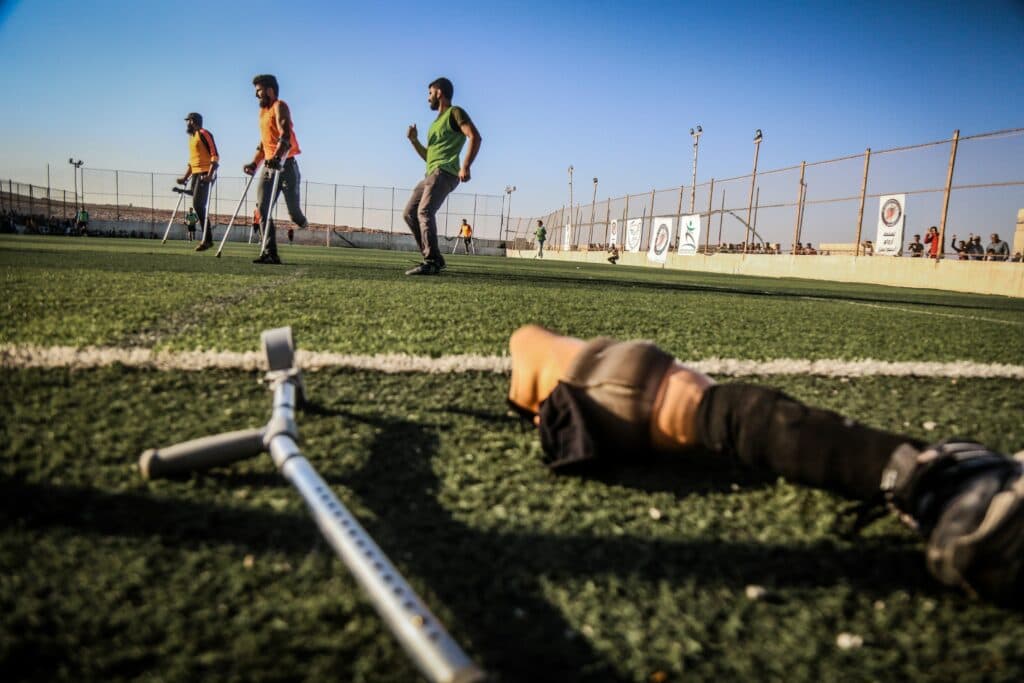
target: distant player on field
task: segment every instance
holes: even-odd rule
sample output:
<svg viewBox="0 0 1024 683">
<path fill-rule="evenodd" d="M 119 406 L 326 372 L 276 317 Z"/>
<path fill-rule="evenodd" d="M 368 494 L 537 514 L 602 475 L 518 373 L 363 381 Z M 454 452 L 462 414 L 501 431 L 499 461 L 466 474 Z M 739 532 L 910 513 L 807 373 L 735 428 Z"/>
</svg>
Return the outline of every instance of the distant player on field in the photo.
<svg viewBox="0 0 1024 683">
<path fill-rule="evenodd" d="M 196 212 L 199 224 L 205 227 L 202 240 L 195 250 L 202 251 L 209 249 L 213 243 L 212 227 L 207 227 L 207 201 L 219 164 L 219 157 L 213 135 L 203 127 L 203 118 L 199 113 L 191 112 L 185 118 L 187 132 L 189 136 L 189 161 L 185 174 L 177 180 L 178 184 L 184 184 L 191 178 L 192 209 Z"/>
<path fill-rule="evenodd" d="M 407 271 L 405 275 L 438 275 L 445 264 L 438 245 L 435 215 L 447 196 L 462 182 L 469 182 L 471 178 L 470 168 L 479 150 L 482 137 L 467 113 L 460 107 L 452 105 L 453 85 L 447 78 L 438 78 L 428 86 L 428 106 L 439 114 L 429 128 L 426 147 L 419 142 L 416 124 L 408 126 L 407 136 L 417 153 L 426 163 L 426 177 L 416 185 L 403 213 L 403 217 L 414 237 L 423 256 L 423 262 Z M 469 148 L 460 165 L 460 155 L 467 138 L 469 142 Z"/>
</svg>

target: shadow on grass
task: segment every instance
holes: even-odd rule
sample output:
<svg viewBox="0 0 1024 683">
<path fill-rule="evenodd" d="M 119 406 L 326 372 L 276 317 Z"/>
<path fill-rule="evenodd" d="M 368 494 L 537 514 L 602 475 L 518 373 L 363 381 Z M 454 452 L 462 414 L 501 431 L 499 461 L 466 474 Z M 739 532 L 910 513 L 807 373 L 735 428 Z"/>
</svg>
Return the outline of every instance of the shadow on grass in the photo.
<svg viewBox="0 0 1024 683">
<path fill-rule="evenodd" d="M 321 405 L 318 414 L 363 422 L 376 428 L 365 466 L 344 476 L 344 482 L 375 515 L 363 523 L 388 555 L 399 559 L 404 572 L 430 587 L 426 602 L 454 616 L 448 624 L 454 635 L 498 681 L 553 680 L 563 681 L 616 680 L 626 675 L 613 659 L 597 652 L 571 625 L 545 592 L 545 584 L 571 584 L 585 577 L 615 576 L 621 579 L 676 584 L 689 581 L 706 591 L 726 587 L 740 600 L 746 584 L 761 584 L 774 594 L 791 589 L 811 589 L 843 584 L 876 596 L 926 583 L 919 547 L 886 539 L 862 539 L 857 548 L 828 542 L 812 544 L 763 544 L 708 538 L 677 540 L 480 530 L 457 519 L 437 501 L 441 483 L 430 464 L 439 447 L 435 428 L 406 420 L 365 416 Z M 144 493 L 120 493 L 7 479 L 0 481 L 0 521 L 34 528 L 65 527 L 82 533 L 159 539 L 163 544 L 195 549 L 217 541 L 254 552 L 274 550 L 302 554 L 321 544 L 316 528 L 307 515 L 155 497 Z M 700 474 L 663 459 L 642 466 L 607 469 L 593 475 L 615 484 L 649 490 L 693 491 L 693 487 L 712 491 L 736 474 L 731 468 Z M 284 483 L 277 475 L 226 471 L 211 473 L 226 485 L 275 486 Z"/>
</svg>

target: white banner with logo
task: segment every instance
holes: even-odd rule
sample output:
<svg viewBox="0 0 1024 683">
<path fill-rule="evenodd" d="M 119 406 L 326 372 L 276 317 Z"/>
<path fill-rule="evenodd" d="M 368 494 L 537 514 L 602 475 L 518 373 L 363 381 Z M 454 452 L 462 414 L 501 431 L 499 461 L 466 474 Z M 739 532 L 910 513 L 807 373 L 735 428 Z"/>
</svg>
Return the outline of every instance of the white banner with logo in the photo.
<svg viewBox="0 0 1024 683">
<path fill-rule="evenodd" d="M 682 216 L 680 220 L 680 231 L 678 247 L 678 254 L 683 255 L 696 255 L 699 247 L 701 230 L 701 219 L 699 214 Z"/>
<path fill-rule="evenodd" d="M 563 237 L 563 250 L 570 250 L 572 245 L 572 228 L 571 224 L 566 224 L 564 228 Z"/>
<path fill-rule="evenodd" d="M 877 234 L 877 238 L 874 245 L 874 255 L 899 256 L 902 250 L 905 216 L 905 194 L 881 196 Z"/>
<path fill-rule="evenodd" d="M 608 246 L 619 244 L 619 223 L 618 219 L 613 219 L 610 223 L 608 234 Z"/>
<path fill-rule="evenodd" d="M 640 252 L 643 233 L 643 218 L 628 219 L 625 243 L 625 250 L 629 252 Z"/>
<path fill-rule="evenodd" d="M 672 217 L 655 217 L 653 221 L 652 235 L 648 252 L 646 257 L 650 261 L 660 263 L 665 263 L 673 232 L 674 220 Z"/>
</svg>

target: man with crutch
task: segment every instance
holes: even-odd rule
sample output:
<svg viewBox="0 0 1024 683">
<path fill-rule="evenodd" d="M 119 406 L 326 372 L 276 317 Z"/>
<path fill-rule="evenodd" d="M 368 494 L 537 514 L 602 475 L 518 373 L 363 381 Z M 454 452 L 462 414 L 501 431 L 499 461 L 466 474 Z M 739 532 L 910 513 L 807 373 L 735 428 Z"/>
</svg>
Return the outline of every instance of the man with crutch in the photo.
<svg viewBox="0 0 1024 683">
<path fill-rule="evenodd" d="M 177 179 L 177 183 L 183 185 L 191 178 L 192 206 L 203 229 L 201 242 L 194 250 L 205 251 L 213 245 L 212 231 L 209 227 L 207 211 L 210 191 L 219 165 L 219 157 L 213 135 L 203 127 L 203 118 L 200 113 L 191 112 L 185 118 L 190 139 L 189 145 L 190 149 L 189 163 L 184 175 Z"/>
<path fill-rule="evenodd" d="M 300 171 L 295 157 L 301 152 L 295 133 L 289 107 L 284 101 L 279 99 L 279 86 L 275 75 L 264 74 L 255 76 L 253 83 L 260 108 L 259 120 L 260 140 L 253 161 L 242 168 L 245 174 L 253 176 L 262 160 L 264 164 L 264 171 L 257 188 L 257 203 L 260 217 L 264 220 L 260 255 L 252 262 L 258 264 L 280 264 L 272 213 L 278 194 L 283 193 L 291 220 L 301 229 L 308 227 L 308 221 L 301 210 L 300 195 Z"/>
</svg>

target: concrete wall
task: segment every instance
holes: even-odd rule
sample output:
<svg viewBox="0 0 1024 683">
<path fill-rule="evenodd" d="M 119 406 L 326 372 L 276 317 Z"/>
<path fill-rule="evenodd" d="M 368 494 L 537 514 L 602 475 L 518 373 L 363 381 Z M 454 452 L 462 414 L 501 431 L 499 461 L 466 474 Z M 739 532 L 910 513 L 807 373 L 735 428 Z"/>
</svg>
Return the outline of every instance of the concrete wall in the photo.
<svg viewBox="0 0 1024 683">
<path fill-rule="evenodd" d="M 664 267 L 670 269 L 766 277 L 784 277 L 845 282 L 852 282 L 1020 297 L 1024 297 L 1024 263 L 919 259 L 890 257 L 759 255 L 724 254 L 685 256 L 670 254 Z M 544 259 L 580 262 L 606 263 L 606 252 L 552 251 L 545 250 Z M 645 253 L 623 253 L 618 264 L 661 268 L 659 264 L 648 263 Z M 507 255 L 514 258 L 534 258 L 536 251 L 508 250 Z"/>
</svg>

